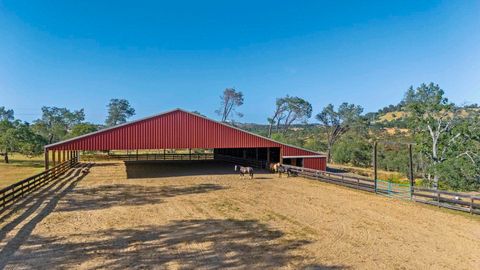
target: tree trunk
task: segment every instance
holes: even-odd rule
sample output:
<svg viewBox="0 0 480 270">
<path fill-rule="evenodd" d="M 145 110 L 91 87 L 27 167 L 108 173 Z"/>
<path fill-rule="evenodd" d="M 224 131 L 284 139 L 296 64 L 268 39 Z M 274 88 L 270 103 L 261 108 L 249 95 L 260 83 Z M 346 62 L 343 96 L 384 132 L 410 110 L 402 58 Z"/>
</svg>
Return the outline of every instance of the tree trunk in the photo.
<svg viewBox="0 0 480 270">
<path fill-rule="evenodd" d="M 327 148 L 327 163 L 331 163 L 331 153 L 332 147 L 329 145 Z"/>
<path fill-rule="evenodd" d="M 269 125 L 268 133 L 268 137 L 271 138 L 272 132 L 272 124 Z"/>
<path fill-rule="evenodd" d="M 5 163 L 9 164 L 7 163 L 9 163 L 8 151 L 5 151 L 4 155 L 4 159 Z"/>
<path fill-rule="evenodd" d="M 438 190 L 438 184 L 439 178 L 437 174 L 435 172 L 433 180 L 433 189 Z"/>
</svg>

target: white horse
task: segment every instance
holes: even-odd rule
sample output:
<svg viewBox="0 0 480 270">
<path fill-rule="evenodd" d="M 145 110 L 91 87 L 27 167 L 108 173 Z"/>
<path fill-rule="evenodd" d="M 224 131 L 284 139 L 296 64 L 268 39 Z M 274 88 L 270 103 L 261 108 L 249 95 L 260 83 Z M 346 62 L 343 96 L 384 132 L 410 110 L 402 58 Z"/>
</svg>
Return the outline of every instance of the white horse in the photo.
<svg viewBox="0 0 480 270">
<path fill-rule="evenodd" d="M 254 176 L 253 169 L 252 167 L 244 167 L 239 165 L 235 165 L 235 171 L 239 171 L 242 178 L 245 174 L 248 174 L 252 180 Z"/>
</svg>

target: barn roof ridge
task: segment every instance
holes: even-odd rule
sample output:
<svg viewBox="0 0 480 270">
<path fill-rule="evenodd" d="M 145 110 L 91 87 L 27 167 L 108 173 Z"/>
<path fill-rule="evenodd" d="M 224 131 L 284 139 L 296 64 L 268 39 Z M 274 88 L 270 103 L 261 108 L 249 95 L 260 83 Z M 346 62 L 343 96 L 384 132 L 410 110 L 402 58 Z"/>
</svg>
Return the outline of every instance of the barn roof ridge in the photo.
<svg viewBox="0 0 480 270">
<path fill-rule="evenodd" d="M 254 136 L 273 142 L 286 146 L 310 152 L 316 154 L 324 156 L 326 154 L 319 152 L 315 151 L 292 145 L 280 142 L 267 137 L 262 136 L 249 131 L 244 130 L 238 127 L 232 126 L 225 123 L 214 120 L 205 116 L 201 115 L 185 110 L 181 108 L 178 108 L 166 111 L 153 115 L 128 122 L 96 131 L 65 140 L 44 146 L 45 149 L 60 145 L 83 138 L 97 134 L 99 134 L 107 131 L 116 129 L 143 121 L 151 119 L 175 112 L 177 111 L 185 113 L 219 124 L 229 128 L 235 129 L 248 134 Z"/>
</svg>

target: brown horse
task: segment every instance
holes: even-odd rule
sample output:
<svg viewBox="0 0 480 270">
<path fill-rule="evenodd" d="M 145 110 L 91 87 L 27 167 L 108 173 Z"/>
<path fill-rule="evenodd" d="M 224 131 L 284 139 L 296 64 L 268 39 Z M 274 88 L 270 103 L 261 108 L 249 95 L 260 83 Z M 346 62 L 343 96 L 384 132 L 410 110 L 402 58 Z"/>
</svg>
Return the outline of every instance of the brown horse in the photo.
<svg viewBox="0 0 480 270">
<path fill-rule="evenodd" d="M 272 165 L 271 166 L 272 170 L 273 168 L 273 172 L 278 173 L 280 178 L 282 177 L 282 174 L 287 172 L 288 174 L 288 169 L 287 169 L 280 163 L 276 163 Z M 288 175 L 289 177 L 289 174 Z"/>
</svg>

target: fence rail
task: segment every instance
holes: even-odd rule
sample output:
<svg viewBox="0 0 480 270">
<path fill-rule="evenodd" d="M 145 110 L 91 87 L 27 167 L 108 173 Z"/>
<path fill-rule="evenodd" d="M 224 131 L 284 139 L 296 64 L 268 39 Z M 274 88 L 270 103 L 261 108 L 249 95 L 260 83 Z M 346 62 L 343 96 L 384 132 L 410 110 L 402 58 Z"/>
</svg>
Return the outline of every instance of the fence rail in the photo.
<svg viewBox="0 0 480 270">
<path fill-rule="evenodd" d="M 78 161 L 77 159 L 72 159 L 64 162 L 50 169 L 15 183 L 0 190 L 0 209 L 2 210 L 6 208 L 12 204 L 16 200 L 35 190 L 68 171 L 71 168 L 77 165 Z"/>
<path fill-rule="evenodd" d="M 362 190 L 370 192 L 375 192 L 375 181 L 367 178 L 359 177 L 347 176 L 342 174 L 334 173 L 312 169 L 294 166 L 288 165 L 282 165 L 292 172 L 307 178 L 318 180 L 325 182 L 336 184 L 348 187 Z"/>
<path fill-rule="evenodd" d="M 214 159 L 217 160 L 233 163 L 240 165 L 250 166 L 259 168 L 263 168 L 265 169 L 267 165 L 266 161 L 251 159 L 246 159 L 227 155 L 215 154 Z"/>
<path fill-rule="evenodd" d="M 415 187 L 413 190 L 413 200 L 417 202 L 433 205 L 440 207 L 447 208 L 455 210 L 467 212 L 473 214 L 480 214 L 480 196 L 471 195 L 469 194 L 452 192 L 436 190 L 424 188 L 419 188 Z"/>
<path fill-rule="evenodd" d="M 119 154 L 109 155 L 110 158 L 122 160 L 127 161 L 134 161 L 139 160 L 137 161 L 154 160 L 214 160 L 214 156 L 213 153 L 197 153 L 187 154 L 157 153 L 151 153 L 147 154 Z"/>
<path fill-rule="evenodd" d="M 423 203 L 445 208 L 467 212 L 474 214 L 480 214 L 480 196 L 471 195 L 469 194 L 445 191 L 439 191 L 431 189 L 416 187 L 413 188 L 410 194 L 407 189 L 412 187 L 400 187 L 401 184 L 397 184 L 395 188 L 383 187 L 385 181 L 378 180 L 376 185 L 375 180 L 359 177 L 346 176 L 341 174 L 288 165 L 282 165 L 292 172 L 307 178 L 318 180 L 325 182 L 336 184 L 352 188 L 385 195 L 385 191 L 389 191 L 388 194 L 392 197 L 405 199 L 409 199 L 406 193 L 408 192 L 412 200 L 416 202 Z"/>
</svg>

